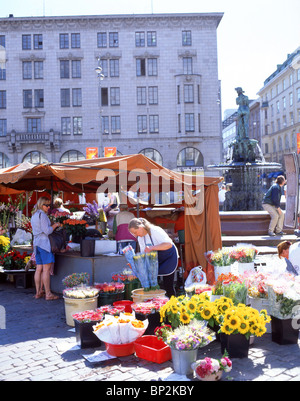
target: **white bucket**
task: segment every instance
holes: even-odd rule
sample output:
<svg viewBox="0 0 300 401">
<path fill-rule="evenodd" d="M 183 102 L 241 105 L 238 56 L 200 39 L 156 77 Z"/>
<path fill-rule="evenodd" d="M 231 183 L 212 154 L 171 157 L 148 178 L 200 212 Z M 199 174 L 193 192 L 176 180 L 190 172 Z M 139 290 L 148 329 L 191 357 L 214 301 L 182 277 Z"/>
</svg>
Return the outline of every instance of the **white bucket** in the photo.
<svg viewBox="0 0 300 401">
<path fill-rule="evenodd" d="M 74 327 L 75 327 L 74 321 L 72 317 L 72 315 L 79 312 L 83 312 L 89 310 L 94 310 L 97 308 L 97 304 L 98 294 L 97 296 L 92 298 L 76 299 L 64 297 L 65 311 L 66 321 L 67 325 Z"/>
</svg>

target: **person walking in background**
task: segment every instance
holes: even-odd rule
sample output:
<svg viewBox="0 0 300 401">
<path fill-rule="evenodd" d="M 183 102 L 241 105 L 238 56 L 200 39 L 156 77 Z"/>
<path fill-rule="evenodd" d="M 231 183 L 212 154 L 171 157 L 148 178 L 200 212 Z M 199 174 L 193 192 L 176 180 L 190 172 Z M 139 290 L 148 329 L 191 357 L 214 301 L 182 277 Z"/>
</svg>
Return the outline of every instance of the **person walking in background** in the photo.
<svg viewBox="0 0 300 401">
<path fill-rule="evenodd" d="M 289 251 L 292 244 L 290 241 L 284 241 L 277 245 L 279 259 L 280 258 L 284 258 L 286 262 L 286 271 L 295 275 L 296 276 L 298 276 L 299 273 L 298 272 L 293 265 L 289 259 Z"/>
<path fill-rule="evenodd" d="M 117 247 L 118 251 L 120 245 L 122 249 L 128 245 L 131 245 L 135 252 L 136 249 L 136 238 L 129 232 L 128 227 L 129 222 L 134 218 L 135 218 L 134 214 L 128 211 L 128 204 L 119 204 L 119 213 L 114 216 L 113 228 L 113 232 L 115 239 L 117 242 Z"/>
<path fill-rule="evenodd" d="M 153 251 L 157 251 L 158 255 L 158 265 L 159 263 L 158 276 L 163 276 L 163 282 L 167 297 L 175 296 L 174 281 L 175 271 L 178 264 L 178 252 L 176 246 L 166 232 L 160 227 L 152 224 L 144 218 L 133 218 L 129 224 L 129 230 L 136 238 L 137 236 L 141 253 L 147 253 Z"/>
<path fill-rule="evenodd" d="M 50 207 L 50 200 L 46 197 L 40 197 L 38 200 L 33 210 L 33 214 L 31 220 L 32 230 L 34 238 L 33 241 L 33 249 L 36 260 L 36 270 L 34 278 L 35 282 L 36 292 L 35 298 L 37 299 L 42 297 L 42 285 L 45 289 L 45 296 L 46 300 L 54 300 L 60 298 L 52 293 L 50 289 L 50 274 L 51 268 L 55 261 L 54 255 L 51 251 L 50 241 L 48 236 L 58 227 L 60 227 L 60 223 L 54 223 L 52 226 L 47 214 Z"/>
<path fill-rule="evenodd" d="M 286 235 L 283 231 L 283 227 L 285 214 L 280 207 L 281 196 L 283 195 L 283 188 L 286 182 L 285 177 L 281 175 L 277 177 L 277 178 L 275 183 L 269 189 L 265 195 L 262 203 L 263 209 L 269 213 L 271 217 L 271 220 L 269 225 L 268 234 L 269 236 L 282 235 Z"/>
</svg>

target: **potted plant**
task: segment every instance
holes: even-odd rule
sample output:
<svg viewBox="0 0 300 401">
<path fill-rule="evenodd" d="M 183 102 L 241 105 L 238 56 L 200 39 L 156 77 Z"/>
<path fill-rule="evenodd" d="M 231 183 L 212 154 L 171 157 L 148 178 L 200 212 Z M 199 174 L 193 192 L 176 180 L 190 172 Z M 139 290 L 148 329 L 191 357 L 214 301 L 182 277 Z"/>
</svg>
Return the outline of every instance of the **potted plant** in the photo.
<svg viewBox="0 0 300 401">
<path fill-rule="evenodd" d="M 84 272 L 80 273 L 74 273 L 70 275 L 65 277 L 62 281 L 62 285 L 63 284 L 65 288 L 70 288 L 74 287 L 82 285 L 80 284 L 88 285 L 90 281 L 90 277 L 88 273 Z"/>
<path fill-rule="evenodd" d="M 119 281 L 125 284 L 125 290 L 124 299 L 127 300 L 131 300 L 132 291 L 141 287 L 141 285 L 138 279 L 133 273 L 131 269 L 125 269 L 120 273 L 118 273 L 112 274 L 112 280 L 115 281 Z"/>
<path fill-rule="evenodd" d="M 197 362 L 192 365 L 197 378 L 202 381 L 217 381 L 221 379 L 223 372 L 227 373 L 231 371 L 232 367 L 232 361 L 228 358 L 228 354 L 226 352 L 221 359 L 218 359 L 207 357 Z"/>
<path fill-rule="evenodd" d="M 245 283 L 248 289 L 248 299 L 251 307 L 255 308 L 259 311 L 263 309 L 267 311 L 268 315 L 270 315 L 270 309 L 267 289 L 266 282 L 270 274 L 247 272 L 241 277 Z M 271 333 L 271 325 L 269 322 L 266 326 L 267 330 L 267 333 Z"/>
<path fill-rule="evenodd" d="M 133 303 L 131 306 L 132 310 L 135 310 L 136 318 L 140 320 L 144 320 L 148 319 L 149 323 L 146 332 L 145 330 L 145 335 L 153 335 L 156 327 L 160 325 L 160 313 L 159 313 L 161 306 L 165 304 L 168 300 L 168 298 L 154 298 L 151 300 L 137 303 Z"/>
<path fill-rule="evenodd" d="M 80 240 L 85 237 L 87 230 L 87 222 L 84 220 L 68 219 L 64 221 L 63 225 L 69 235 L 72 235 L 72 241 L 80 243 Z"/>
<path fill-rule="evenodd" d="M 194 320 L 187 325 L 181 325 L 173 330 L 165 330 L 166 326 L 161 329 L 155 330 L 160 338 L 163 329 L 164 334 L 161 336 L 164 338 L 164 342 L 170 346 L 172 355 L 173 367 L 175 372 L 182 375 L 186 375 L 192 373 L 192 364 L 197 360 L 198 349 L 210 343 L 214 339 L 214 335 L 211 330 L 207 328 L 205 322 Z"/>
<path fill-rule="evenodd" d="M 7 252 L 9 250 L 10 246 L 10 238 L 6 236 L 2 235 L 0 235 L 0 255 Z"/>
<path fill-rule="evenodd" d="M 91 287 L 83 286 L 77 286 L 79 287 L 68 288 L 63 291 L 63 296 L 64 300 L 65 308 L 66 323 L 70 326 L 75 327 L 74 321 L 72 315 L 77 312 L 82 312 L 88 310 L 93 310 L 97 308 L 97 304 L 98 294 L 99 290 L 95 288 Z"/>
<path fill-rule="evenodd" d="M 266 331 L 266 323 L 270 322 L 270 318 L 265 310 L 258 311 L 255 309 L 242 304 L 234 305 L 232 300 L 229 298 L 223 297 L 215 301 L 217 313 L 216 314 L 216 319 L 219 323 L 220 327 L 220 332 L 221 350 L 223 354 L 226 348 L 230 358 L 241 358 L 248 357 L 249 345 L 250 336 L 262 336 Z"/>
<path fill-rule="evenodd" d="M 232 258 L 231 260 L 230 255 L 232 248 L 226 247 L 221 248 L 223 249 L 219 249 L 216 251 L 208 251 L 208 252 L 204 254 L 207 260 L 214 268 L 215 279 L 217 280 L 219 275 L 223 273 L 225 274 L 231 272 Z"/>
<path fill-rule="evenodd" d="M 295 280 L 294 276 L 288 273 L 270 276 L 266 281 L 271 318 L 272 336 L 272 341 L 273 341 L 281 345 L 290 344 L 297 344 L 299 335 L 299 326 L 296 322 L 299 317 L 300 293 L 300 287 L 299 282 Z"/>
<path fill-rule="evenodd" d="M 72 315 L 74 322 L 75 326 L 76 340 L 78 344 L 82 348 L 98 347 L 101 346 L 101 341 L 94 335 L 93 330 L 93 326 L 97 323 L 101 322 L 103 319 L 103 313 L 93 310 L 89 310 L 87 311 L 80 312 Z"/>
<path fill-rule="evenodd" d="M 242 274 L 246 272 L 246 271 L 250 271 L 254 272 L 255 271 L 254 266 L 254 260 L 257 255 L 258 252 L 256 248 L 250 245 L 248 246 L 244 245 L 246 246 L 234 247 L 233 249 L 230 253 L 230 257 L 233 263 L 236 261 L 238 262 L 238 268 L 239 274 Z"/>
<path fill-rule="evenodd" d="M 99 290 L 98 306 L 100 306 L 110 304 L 112 305 L 113 303 L 124 299 L 125 288 L 125 284 L 124 283 L 114 282 L 106 283 L 108 282 L 105 282 L 101 283 L 95 283 L 93 286 Z"/>
</svg>

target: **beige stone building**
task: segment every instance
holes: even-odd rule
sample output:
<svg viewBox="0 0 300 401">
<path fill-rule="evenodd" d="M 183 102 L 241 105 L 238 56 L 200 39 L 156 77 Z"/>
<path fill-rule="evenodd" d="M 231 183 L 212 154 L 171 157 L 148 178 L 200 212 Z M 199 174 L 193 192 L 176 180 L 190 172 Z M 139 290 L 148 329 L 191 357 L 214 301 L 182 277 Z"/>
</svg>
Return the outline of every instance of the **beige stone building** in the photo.
<svg viewBox="0 0 300 401">
<path fill-rule="evenodd" d="M 169 168 L 197 168 L 221 162 L 221 130 L 220 85 L 218 77 L 217 28 L 222 18 L 222 13 L 194 14 L 165 14 L 55 17 L 0 18 L 0 167 L 17 164 L 25 160 L 35 163 L 46 162 L 62 162 L 86 158 L 86 148 L 98 148 L 102 155 L 104 147 L 117 147 L 117 154 L 128 154 L 143 153 Z M 102 69 L 103 81 L 95 70 L 99 62 Z"/>
<path fill-rule="evenodd" d="M 284 166 L 284 153 L 297 152 L 297 134 L 300 133 L 300 47 L 288 56 L 284 63 L 278 65 L 276 71 L 265 80 L 263 88 L 258 92 L 261 102 L 261 120 L 262 148 L 266 161 L 271 161 L 280 163 Z"/>
</svg>

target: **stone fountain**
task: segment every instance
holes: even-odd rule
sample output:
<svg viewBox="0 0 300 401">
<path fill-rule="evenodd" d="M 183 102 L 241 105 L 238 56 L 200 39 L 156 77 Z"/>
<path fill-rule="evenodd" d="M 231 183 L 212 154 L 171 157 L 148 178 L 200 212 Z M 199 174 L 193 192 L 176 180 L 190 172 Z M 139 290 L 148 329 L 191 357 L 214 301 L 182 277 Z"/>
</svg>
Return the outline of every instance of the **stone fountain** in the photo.
<svg viewBox="0 0 300 401">
<path fill-rule="evenodd" d="M 248 97 L 244 95 L 244 92 L 241 87 L 235 89 L 238 95 L 236 102 L 238 106 L 237 119 L 237 134 L 235 140 L 230 143 L 226 163 L 207 166 L 211 169 L 222 170 L 226 178 L 226 182 L 232 182 L 231 190 L 227 192 L 223 208 L 224 211 L 257 211 L 262 210 L 262 201 L 263 195 L 262 176 L 264 172 L 271 170 L 282 170 L 282 164 L 266 162 L 257 140 L 249 139 L 249 115 L 250 113 Z"/>
</svg>

